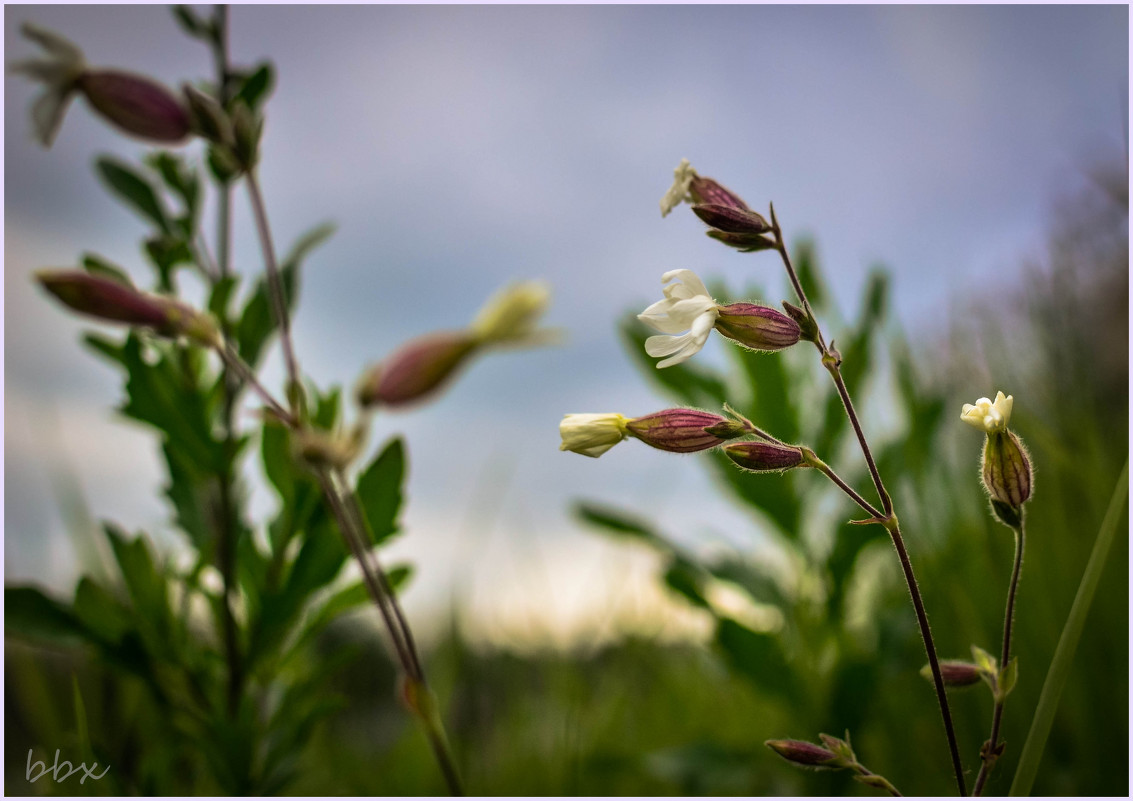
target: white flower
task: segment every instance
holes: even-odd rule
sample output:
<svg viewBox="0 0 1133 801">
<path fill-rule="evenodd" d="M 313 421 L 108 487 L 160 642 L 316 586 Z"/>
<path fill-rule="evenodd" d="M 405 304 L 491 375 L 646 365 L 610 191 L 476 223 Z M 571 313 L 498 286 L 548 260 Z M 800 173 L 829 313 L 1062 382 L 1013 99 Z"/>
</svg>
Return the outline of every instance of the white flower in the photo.
<svg viewBox="0 0 1133 801">
<path fill-rule="evenodd" d="M 528 281 L 514 284 L 498 292 L 483 306 L 471 326 L 472 333 L 482 342 L 492 344 L 535 342 L 533 335 L 537 334 L 536 323 L 550 304 L 550 288 L 542 282 Z"/>
<path fill-rule="evenodd" d="M 1006 431 L 1013 406 L 1013 396 L 1005 396 L 1003 392 L 999 390 L 994 402 L 985 397 L 979 398 L 975 404 L 964 404 L 961 416 L 961 420 L 989 434 Z"/>
<path fill-rule="evenodd" d="M 570 451 L 596 458 L 626 438 L 628 434 L 626 428 L 627 418 L 619 414 L 566 414 L 560 424 L 561 451 Z"/>
<path fill-rule="evenodd" d="M 665 335 L 650 336 L 645 343 L 645 351 L 652 357 L 669 357 L 658 363 L 657 368 L 663 368 L 680 363 L 690 358 L 703 347 L 716 322 L 719 313 L 716 302 L 709 294 L 702 281 L 690 269 L 668 271 L 662 275 L 662 283 L 666 284 L 675 278 L 676 282 L 664 287 L 665 299 L 654 303 L 637 316 L 639 320 Z"/>
<path fill-rule="evenodd" d="M 679 165 L 674 171 L 674 183 L 667 191 L 660 201 L 662 216 L 666 216 L 670 211 L 682 202 L 691 202 L 692 198 L 689 189 L 691 183 L 697 176 L 696 171 L 690 166 L 690 162 L 686 159 L 682 159 Z"/>
<path fill-rule="evenodd" d="M 10 72 L 24 75 L 45 85 L 44 92 L 37 98 L 32 107 L 32 119 L 37 138 L 49 148 L 58 130 L 67 107 L 75 93 L 78 80 L 86 68 L 82 52 L 72 43 L 60 36 L 30 23 L 24 23 L 21 29 L 24 36 L 41 46 L 46 52 L 46 57 L 13 63 L 9 67 Z"/>
</svg>

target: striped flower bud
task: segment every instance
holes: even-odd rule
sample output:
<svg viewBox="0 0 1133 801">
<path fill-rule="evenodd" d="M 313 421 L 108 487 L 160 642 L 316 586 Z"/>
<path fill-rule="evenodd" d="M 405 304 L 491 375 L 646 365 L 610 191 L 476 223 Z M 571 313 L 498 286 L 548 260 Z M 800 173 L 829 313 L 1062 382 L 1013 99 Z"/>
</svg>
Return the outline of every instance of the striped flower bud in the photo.
<svg viewBox="0 0 1133 801">
<path fill-rule="evenodd" d="M 713 179 L 699 176 L 694 173 L 694 177 L 690 181 L 688 187 L 688 193 L 694 203 L 699 204 L 723 206 L 741 210 L 748 210 L 747 204 L 737 195 L 721 185 Z"/>
<path fill-rule="evenodd" d="M 828 749 L 806 741 L 790 740 L 767 740 L 765 745 L 790 762 L 801 766 L 813 768 L 834 768 L 843 767 L 842 758 Z"/>
<path fill-rule="evenodd" d="M 723 449 L 727 456 L 740 467 L 746 470 L 757 472 L 783 471 L 803 465 L 806 461 L 802 449 L 796 446 L 779 444 L 762 440 L 728 443 Z"/>
<path fill-rule="evenodd" d="M 741 426 L 720 415 L 693 409 L 677 408 L 662 411 L 630 420 L 625 424 L 628 433 L 651 447 L 670 452 L 685 453 L 705 450 L 718 446 L 728 439 L 746 433 Z"/>
<path fill-rule="evenodd" d="M 750 349 L 762 351 L 776 351 L 792 346 L 799 341 L 801 334 L 799 325 L 790 317 L 774 309 L 750 303 L 741 302 L 717 307 L 717 316 L 714 327 L 722 335 Z"/>
<path fill-rule="evenodd" d="M 715 229 L 710 229 L 705 233 L 710 237 L 741 252 L 756 252 L 775 249 L 776 245 L 774 241 L 763 235 L 727 232 Z"/>
<path fill-rule="evenodd" d="M 189 135 L 191 128 L 188 110 L 178 97 L 163 85 L 146 77 L 125 72 L 109 70 L 87 70 L 78 79 L 77 86 L 95 111 L 113 125 L 123 132 L 149 141 L 168 144 L 181 142 Z"/>
<path fill-rule="evenodd" d="M 758 213 L 745 208 L 738 208 L 726 205 L 710 204 L 699 204 L 692 206 L 693 211 L 701 220 L 714 229 L 729 233 L 752 235 L 766 234 L 772 230 L 770 224 Z"/>
<path fill-rule="evenodd" d="M 406 405 L 426 399 L 438 391 L 476 349 L 478 344 L 476 338 L 468 332 L 441 332 L 422 336 L 407 343 L 380 364 L 367 371 L 363 376 L 356 391 L 357 402 L 365 408 L 381 405 L 394 407 Z"/>
<path fill-rule="evenodd" d="M 63 304 L 80 313 L 98 320 L 148 328 L 163 336 L 174 337 L 183 335 L 210 347 L 220 343 L 220 335 L 215 323 L 210 316 L 169 298 L 142 292 L 122 281 L 77 270 L 40 270 L 35 276 L 40 285 Z"/>
<path fill-rule="evenodd" d="M 1032 472 L 1030 458 L 1020 439 L 1010 430 L 988 434 L 983 452 L 982 467 L 983 482 L 992 499 L 1017 509 L 1030 498 L 1032 489 Z"/>
</svg>

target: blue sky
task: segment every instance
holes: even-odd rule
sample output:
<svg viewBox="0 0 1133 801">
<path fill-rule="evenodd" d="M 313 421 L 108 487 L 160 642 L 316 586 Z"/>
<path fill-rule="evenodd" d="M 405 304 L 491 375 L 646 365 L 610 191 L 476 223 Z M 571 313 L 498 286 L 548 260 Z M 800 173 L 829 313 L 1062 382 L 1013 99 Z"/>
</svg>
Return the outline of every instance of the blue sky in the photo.
<svg viewBox="0 0 1133 801">
<path fill-rule="evenodd" d="M 231 49 L 237 62 L 275 61 L 280 82 L 268 109 L 261 178 L 280 248 L 317 222 L 333 220 L 339 233 L 309 260 L 295 333 L 300 360 L 315 381 L 352 384 L 360 369 L 412 335 L 465 324 L 495 288 L 516 278 L 544 278 L 555 291 L 548 322 L 569 332 L 565 345 L 549 351 L 494 355 L 476 365 L 434 405 L 377 421 L 374 445 L 396 431 L 407 434 L 413 469 L 404 534 L 390 556 L 416 560 L 420 574 L 406 601 L 420 616 L 457 591 L 491 618 L 493 603 L 570 610 L 590 603 L 615 576 L 647 574 L 646 557 L 607 545 L 569 520 L 570 499 L 591 496 L 650 512 L 685 541 L 702 548 L 722 540 L 756 546 L 761 534 L 715 497 L 696 461 L 626 443 L 597 461 L 558 452 L 557 422 L 565 412 L 649 413 L 667 405 L 638 375 L 616 336 L 616 319 L 659 298 L 661 272 L 680 268 L 782 291 L 775 260 L 733 253 L 710 241 L 687 209 L 662 220 L 657 204 L 682 156 L 760 209 L 773 200 L 788 236 L 813 235 L 835 293 L 849 309 L 873 263 L 893 270 L 897 313 L 906 327 L 925 336 L 944 327 L 953 300 L 1006 288 L 1020 277 L 1022 257 L 1040 252 L 1050 201 L 1078 183 L 1095 158 L 1122 155 L 1128 104 L 1128 12 L 1125 6 L 535 6 L 301 7 L 239 6 L 232 9 Z M 76 102 L 51 152 L 31 142 L 27 112 L 34 88 L 12 77 L 5 84 L 6 578 L 67 582 L 75 569 L 51 482 L 60 469 L 77 474 L 94 514 L 157 531 L 168 515 L 154 493 L 160 482 L 154 443 L 147 434 L 113 419 L 119 377 L 79 350 L 77 325 L 29 288 L 28 274 L 38 267 L 71 265 L 85 249 L 101 253 L 143 276 L 137 246 L 143 225 L 106 202 L 88 166 L 99 152 L 140 156 L 141 145 L 120 139 Z M 34 53 L 17 32 L 30 19 L 74 39 L 92 64 L 134 69 L 174 85 L 210 74 L 205 48 L 180 35 L 165 7 L 6 6 L 4 55 L 8 61 Z M 248 275 L 261 269 L 245 203 L 237 213 L 236 268 Z M 272 509 L 272 497 L 256 492 L 254 509 Z M 644 590 L 625 602 L 646 605 L 654 599 Z M 268 381 L 281 376 L 276 354 Z M 537 562 L 547 580 L 531 581 Z"/>
</svg>

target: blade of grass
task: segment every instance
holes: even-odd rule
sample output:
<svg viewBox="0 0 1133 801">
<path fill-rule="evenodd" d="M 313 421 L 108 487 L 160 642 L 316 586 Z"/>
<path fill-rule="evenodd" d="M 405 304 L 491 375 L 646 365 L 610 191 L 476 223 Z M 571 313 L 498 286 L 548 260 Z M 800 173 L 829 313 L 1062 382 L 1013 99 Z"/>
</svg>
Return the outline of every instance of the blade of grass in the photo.
<svg viewBox="0 0 1133 801">
<path fill-rule="evenodd" d="M 1045 680 L 1030 730 L 1021 752 L 1017 769 L 1009 792 L 1009 796 L 1025 796 L 1030 794 L 1061 694 L 1068 678 L 1074 655 L 1098 584 L 1117 529 L 1121 511 L 1128 494 L 1128 478 L 1129 466 L 1127 461 L 1116 486 L 1101 526 Z"/>
</svg>

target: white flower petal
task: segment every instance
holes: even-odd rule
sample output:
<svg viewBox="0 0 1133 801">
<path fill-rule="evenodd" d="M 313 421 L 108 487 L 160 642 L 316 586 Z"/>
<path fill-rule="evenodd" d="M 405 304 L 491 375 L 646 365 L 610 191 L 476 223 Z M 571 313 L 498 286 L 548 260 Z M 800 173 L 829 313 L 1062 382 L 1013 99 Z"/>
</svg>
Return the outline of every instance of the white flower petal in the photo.
<svg viewBox="0 0 1133 801">
<path fill-rule="evenodd" d="M 559 450 L 570 451 L 596 458 L 627 437 L 626 418 L 620 414 L 610 413 L 601 414 L 566 414 L 560 424 L 560 433 L 562 440 Z"/>
<path fill-rule="evenodd" d="M 674 208 L 682 202 L 691 200 L 689 187 L 693 179 L 697 177 L 697 173 L 691 167 L 688 159 L 683 159 L 674 171 L 674 182 L 661 199 L 660 206 L 663 218 Z"/>
</svg>

